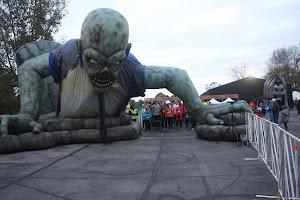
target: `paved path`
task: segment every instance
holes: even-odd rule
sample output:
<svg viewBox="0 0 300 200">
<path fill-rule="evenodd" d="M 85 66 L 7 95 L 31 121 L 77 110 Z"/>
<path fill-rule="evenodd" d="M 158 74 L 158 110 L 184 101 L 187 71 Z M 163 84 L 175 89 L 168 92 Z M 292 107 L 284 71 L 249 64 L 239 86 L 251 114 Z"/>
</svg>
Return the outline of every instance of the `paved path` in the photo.
<svg viewBox="0 0 300 200">
<path fill-rule="evenodd" d="M 183 200 L 202 199 L 228 199 L 232 200 L 259 199 L 256 195 L 277 196 L 277 183 L 262 161 L 257 160 L 257 153 L 253 147 L 238 147 L 236 142 L 223 142 L 219 143 L 197 139 L 194 131 L 185 129 L 183 131 L 142 133 L 141 138 L 134 140 L 116 142 L 108 145 L 104 144 L 80 144 L 59 146 L 46 150 L 18 153 L 0 156 L 0 200 L 13 199 L 44 199 L 61 199 L 65 200 L 74 199 L 102 199 L 106 200 L 135 199 Z"/>
</svg>

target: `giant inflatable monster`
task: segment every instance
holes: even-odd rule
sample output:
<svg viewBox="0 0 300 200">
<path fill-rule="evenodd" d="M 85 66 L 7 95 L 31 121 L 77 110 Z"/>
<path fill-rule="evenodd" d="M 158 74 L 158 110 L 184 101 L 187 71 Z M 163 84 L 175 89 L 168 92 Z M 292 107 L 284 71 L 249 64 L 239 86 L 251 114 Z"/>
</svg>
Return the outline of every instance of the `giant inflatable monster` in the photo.
<svg viewBox="0 0 300 200">
<path fill-rule="evenodd" d="M 1 152 L 8 152 L 48 148 L 57 144 L 64 144 L 84 142 L 102 142 L 98 136 L 101 117 L 106 116 L 106 125 L 108 129 L 108 136 L 113 140 L 131 139 L 136 138 L 140 129 L 123 115 L 126 106 L 131 97 L 144 96 L 145 89 L 152 89 L 165 88 L 182 99 L 187 109 L 195 118 L 199 124 L 222 125 L 224 121 L 217 117 L 232 112 L 240 112 L 251 111 L 246 102 L 240 101 L 232 105 L 203 106 L 196 90 L 186 71 L 178 68 L 157 66 L 143 66 L 130 51 L 131 44 L 128 43 L 129 33 L 129 25 L 124 16 L 112 9 L 102 8 L 89 12 L 82 25 L 80 39 L 72 39 L 62 46 L 58 44 L 45 41 L 35 42 L 20 49 L 17 54 L 21 106 L 18 115 L 0 115 L 2 137 L 0 143 Z M 101 112 L 99 101 L 100 95 L 105 109 L 105 113 Z"/>
</svg>

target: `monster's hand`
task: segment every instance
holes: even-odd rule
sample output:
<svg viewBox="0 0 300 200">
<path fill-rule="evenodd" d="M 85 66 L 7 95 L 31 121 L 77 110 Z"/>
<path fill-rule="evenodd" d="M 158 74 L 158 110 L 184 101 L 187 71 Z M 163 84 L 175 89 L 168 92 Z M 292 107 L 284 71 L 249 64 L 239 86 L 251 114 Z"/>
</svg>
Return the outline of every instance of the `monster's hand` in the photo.
<svg viewBox="0 0 300 200">
<path fill-rule="evenodd" d="M 219 116 L 227 114 L 233 112 L 248 112 L 253 113 L 252 109 L 249 106 L 244 100 L 240 100 L 242 101 L 238 101 L 232 104 L 230 103 L 226 103 L 217 105 L 205 106 L 204 107 L 196 116 L 195 118 L 198 123 L 201 124 L 221 125 L 224 124 L 224 121 L 220 119 L 218 119 Z"/>
<path fill-rule="evenodd" d="M 1 126 L 1 131 L 2 137 L 7 137 L 9 131 L 9 129 L 12 134 L 17 134 L 27 132 L 40 133 L 42 130 L 42 124 L 39 123 L 34 120 L 33 119 L 33 118 L 27 115 L 19 114 L 15 115 L 2 115 L 0 116 Z"/>
</svg>

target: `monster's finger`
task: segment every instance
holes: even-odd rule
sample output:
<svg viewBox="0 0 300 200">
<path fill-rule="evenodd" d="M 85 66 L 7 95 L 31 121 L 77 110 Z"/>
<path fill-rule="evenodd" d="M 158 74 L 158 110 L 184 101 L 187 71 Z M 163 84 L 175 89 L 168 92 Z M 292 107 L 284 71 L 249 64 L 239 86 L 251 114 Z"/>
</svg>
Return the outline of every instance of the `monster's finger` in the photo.
<svg viewBox="0 0 300 200">
<path fill-rule="evenodd" d="M 7 117 L 2 117 L 1 122 L 1 131 L 2 137 L 7 137 L 8 133 L 8 126 L 9 118 Z"/>
<path fill-rule="evenodd" d="M 209 124 L 214 125 L 223 125 L 224 123 L 224 121 L 216 118 L 215 117 L 212 113 L 210 113 L 206 116 L 206 120 Z"/>
<path fill-rule="evenodd" d="M 250 107 L 247 103 L 243 105 L 242 108 L 244 111 L 244 112 L 248 112 L 253 113 L 253 111 L 251 107 Z"/>
<path fill-rule="evenodd" d="M 32 129 L 32 132 L 35 134 L 37 134 L 41 132 L 43 127 L 42 124 L 38 123 L 34 121 L 32 121 L 31 120 L 30 125 Z"/>
<path fill-rule="evenodd" d="M 246 102 L 242 101 L 238 102 L 236 102 L 238 103 L 234 105 L 234 109 L 233 110 L 234 112 L 238 112 L 240 111 L 253 113 L 252 109 L 251 108 Z"/>
</svg>

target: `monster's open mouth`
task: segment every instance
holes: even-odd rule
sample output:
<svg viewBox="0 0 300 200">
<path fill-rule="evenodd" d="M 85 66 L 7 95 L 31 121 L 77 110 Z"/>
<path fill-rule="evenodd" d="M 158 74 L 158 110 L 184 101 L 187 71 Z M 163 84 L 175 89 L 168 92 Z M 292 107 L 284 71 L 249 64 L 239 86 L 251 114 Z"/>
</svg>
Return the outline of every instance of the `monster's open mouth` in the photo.
<svg viewBox="0 0 300 200">
<path fill-rule="evenodd" d="M 113 82 L 113 80 L 109 79 L 103 79 L 93 78 L 92 81 L 95 86 L 100 87 L 106 87 L 110 86 Z"/>
</svg>

